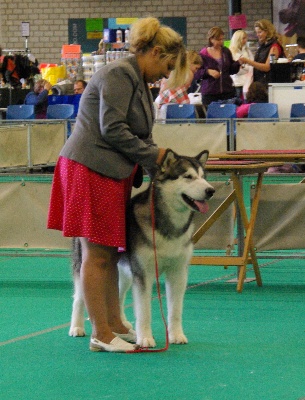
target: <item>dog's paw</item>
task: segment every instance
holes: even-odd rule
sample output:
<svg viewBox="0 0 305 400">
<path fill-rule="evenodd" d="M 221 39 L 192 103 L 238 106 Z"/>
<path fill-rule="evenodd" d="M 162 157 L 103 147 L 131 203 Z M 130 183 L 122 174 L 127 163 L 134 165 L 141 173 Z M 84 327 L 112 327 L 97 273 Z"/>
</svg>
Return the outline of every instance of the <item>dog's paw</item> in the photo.
<svg viewBox="0 0 305 400">
<path fill-rule="evenodd" d="M 141 338 L 141 337 L 137 339 L 137 344 L 141 346 L 139 347 L 146 348 L 151 348 L 156 347 L 156 343 L 153 337 L 145 337 Z"/>
<path fill-rule="evenodd" d="M 187 337 L 182 333 L 177 334 L 173 333 L 170 333 L 169 336 L 169 343 L 172 344 L 184 344 L 188 343 Z"/>
<path fill-rule="evenodd" d="M 86 334 L 84 328 L 78 327 L 70 327 L 69 334 L 69 336 L 76 337 L 81 337 L 86 336 Z"/>
</svg>

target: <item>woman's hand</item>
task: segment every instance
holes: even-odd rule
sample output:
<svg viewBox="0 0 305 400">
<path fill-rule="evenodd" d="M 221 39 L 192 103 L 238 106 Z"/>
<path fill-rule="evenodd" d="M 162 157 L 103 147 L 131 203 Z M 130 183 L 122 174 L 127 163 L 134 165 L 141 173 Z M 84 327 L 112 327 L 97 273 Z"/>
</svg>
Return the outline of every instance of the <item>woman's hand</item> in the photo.
<svg viewBox="0 0 305 400">
<path fill-rule="evenodd" d="M 165 155 L 167 149 L 163 148 L 159 148 L 159 154 L 157 159 L 156 162 L 158 165 L 162 165 L 161 164 Z"/>
<path fill-rule="evenodd" d="M 244 64 L 249 64 L 250 66 L 249 62 L 250 60 L 245 57 L 241 56 L 238 60 L 241 65 Z"/>
<path fill-rule="evenodd" d="M 44 84 L 44 90 L 45 90 L 49 91 L 52 87 L 51 83 L 47 82 Z"/>
<path fill-rule="evenodd" d="M 220 71 L 212 69 L 208 69 L 207 71 L 209 75 L 213 77 L 215 79 L 219 79 L 221 74 Z"/>
</svg>

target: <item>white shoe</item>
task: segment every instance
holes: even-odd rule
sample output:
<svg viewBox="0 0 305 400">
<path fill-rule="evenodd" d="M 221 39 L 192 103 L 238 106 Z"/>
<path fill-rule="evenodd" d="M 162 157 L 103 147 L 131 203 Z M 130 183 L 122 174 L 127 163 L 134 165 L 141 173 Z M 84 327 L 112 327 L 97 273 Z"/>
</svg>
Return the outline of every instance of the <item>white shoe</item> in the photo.
<svg viewBox="0 0 305 400">
<path fill-rule="evenodd" d="M 137 340 L 136 331 L 132 329 L 129 329 L 128 333 L 124 334 L 122 334 L 114 332 L 112 333 L 116 336 L 127 342 L 132 343 L 136 343 Z"/>
<path fill-rule="evenodd" d="M 107 344 L 95 338 L 91 338 L 90 343 L 90 350 L 96 352 L 124 352 L 131 351 L 139 349 L 139 345 L 130 344 L 118 337 L 116 337 L 108 344 Z"/>
</svg>

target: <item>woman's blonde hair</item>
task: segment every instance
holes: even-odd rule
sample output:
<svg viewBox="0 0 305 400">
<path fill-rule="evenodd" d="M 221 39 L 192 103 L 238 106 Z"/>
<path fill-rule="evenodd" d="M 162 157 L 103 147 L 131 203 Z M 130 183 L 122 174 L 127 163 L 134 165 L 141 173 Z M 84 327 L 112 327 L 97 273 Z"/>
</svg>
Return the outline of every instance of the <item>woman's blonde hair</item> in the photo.
<svg viewBox="0 0 305 400">
<path fill-rule="evenodd" d="M 170 87 L 176 87 L 181 85 L 185 81 L 185 77 L 188 70 L 187 67 L 186 50 L 183 42 L 183 38 L 175 31 L 172 28 L 162 25 L 158 19 L 153 17 L 148 17 L 146 18 L 138 19 L 131 27 L 129 40 L 130 46 L 129 51 L 134 54 L 145 54 L 151 49 L 156 46 L 160 49 L 160 58 L 165 58 L 169 60 L 176 59 L 175 69 L 170 75 L 169 83 Z"/>
<path fill-rule="evenodd" d="M 202 58 L 199 53 L 195 50 L 188 50 L 187 53 L 187 58 L 189 65 L 193 64 L 201 66 L 203 62 L 202 59 Z"/>
<path fill-rule="evenodd" d="M 242 42 L 245 36 L 247 36 L 247 33 L 243 30 L 238 30 L 234 32 L 231 39 L 229 48 L 233 55 L 234 54 L 239 52 L 242 50 L 243 46 Z"/>
<path fill-rule="evenodd" d="M 279 36 L 274 25 L 268 20 L 264 19 L 263 19 L 256 21 L 254 24 L 254 28 L 258 28 L 267 33 L 266 40 L 275 39 L 273 38 L 279 39 Z"/>
</svg>

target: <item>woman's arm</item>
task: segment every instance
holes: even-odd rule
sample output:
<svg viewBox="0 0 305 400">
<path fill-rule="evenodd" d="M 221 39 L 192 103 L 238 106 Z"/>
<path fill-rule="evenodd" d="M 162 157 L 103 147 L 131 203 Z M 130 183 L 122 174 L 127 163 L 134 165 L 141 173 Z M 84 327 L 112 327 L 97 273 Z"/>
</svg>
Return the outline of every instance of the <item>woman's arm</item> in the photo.
<svg viewBox="0 0 305 400">
<path fill-rule="evenodd" d="M 280 54 L 279 46 L 275 44 L 271 47 L 267 58 L 265 62 L 266 63 L 260 63 L 245 57 L 241 57 L 240 60 L 244 63 L 249 65 L 255 68 L 260 71 L 265 72 L 269 72 L 271 67 L 270 66 L 270 55 L 274 55 L 277 59 Z"/>
</svg>

